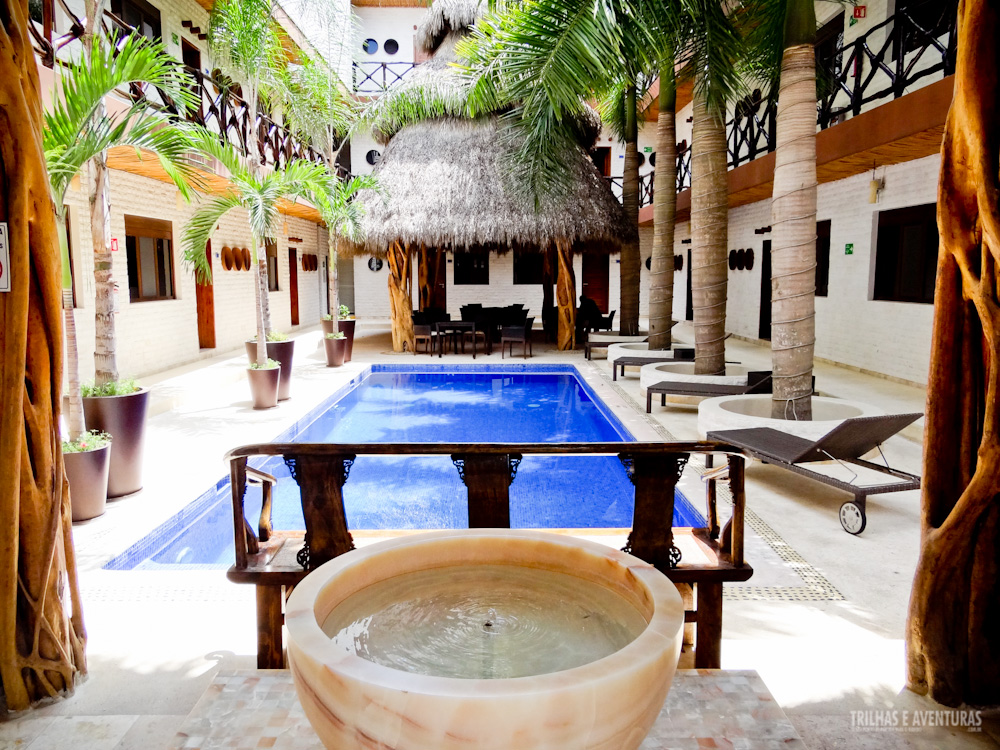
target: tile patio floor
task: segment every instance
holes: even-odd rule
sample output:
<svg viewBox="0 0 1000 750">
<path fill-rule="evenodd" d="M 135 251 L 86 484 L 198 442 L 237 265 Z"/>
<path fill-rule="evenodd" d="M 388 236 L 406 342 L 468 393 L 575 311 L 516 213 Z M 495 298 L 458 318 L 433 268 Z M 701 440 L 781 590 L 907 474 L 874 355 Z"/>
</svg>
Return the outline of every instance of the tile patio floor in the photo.
<svg viewBox="0 0 1000 750">
<path fill-rule="evenodd" d="M 43 750 L 159 750 L 167 746 L 218 670 L 250 669 L 256 665 L 253 588 L 227 583 L 223 571 L 103 571 L 100 566 L 199 496 L 224 473 L 223 452 L 236 445 L 269 440 L 371 362 L 430 362 L 429 355 L 392 354 L 387 326 L 359 324 L 354 361 L 339 370 L 326 369 L 318 329 L 298 333 L 292 399 L 274 410 L 255 412 L 250 408 L 243 353 L 233 352 L 142 380 L 154 388 L 143 492 L 110 504 L 106 515 L 74 527 L 87 627 L 90 677 L 71 698 L 0 724 L 0 748 Z M 833 489 L 758 463 L 748 470 L 748 559 L 756 571 L 750 582 L 727 587 L 724 614 L 723 668 L 756 670 L 810 748 L 1000 748 L 1000 721 L 988 717 L 980 733 L 944 729 L 866 733 L 852 729 L 851 711 L 878 709 L 918 710 L 937 707 L 903 690 L 903 627 L 918 541 L 918 492 L 879 496 L 869 503 L 867 531 L 857 538 L 843 533 L 835 512 L 846 496 Z M 573 363 L 639 439 L 697 438 L 696 407 L 656 405 L 647 418 L 636 372 L 613 384 L 606 360 L 585 361 L 582 351 L 563 353 L 536 344 L 533 363 Z M 875 403 L 890 411 L 923 411 L 923 390 L 819 362 L 815 373 L 821 393 Z M 906 469 L 920 473 L 920 422 L 886 444 L 888 458 Z M 769 351 L 753 344 L 729 339 L 726 356 L 757 369 L 769 369 Z M 700 483 L 690 471 L 682 482 L 700 500 Z M 447 355 L 434 363 L 472 362 L 471 356 Z M 690 341 L 691 332 L 682 324 L 677 338 Z M 475 362 L 500 363 L 499 352 Z M 620 538 L 603 539 L 620 547 Z"/>
</svg>

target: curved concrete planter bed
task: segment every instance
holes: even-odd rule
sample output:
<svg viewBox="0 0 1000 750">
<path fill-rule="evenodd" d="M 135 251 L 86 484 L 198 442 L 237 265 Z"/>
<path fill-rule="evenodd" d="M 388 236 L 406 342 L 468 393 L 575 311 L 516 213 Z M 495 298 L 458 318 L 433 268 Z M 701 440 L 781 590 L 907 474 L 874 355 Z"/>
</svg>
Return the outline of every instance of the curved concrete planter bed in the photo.
<svg viewBox="0 0 1000 750">
<path fill-rule="evenodd" d="M 812 400 L 813 421 L 799 421 L 774 419 L 770 417 L 772 398 L 770 394 L 755 395 L 727 396 L 703 400 L 698 406 L 698 433 L 703 438 L 710 431 L 768 427 L 811 440 L 820 438 L 846 419 L 852 418 L 885 415 L 885 410 L 869 404 L 841 399 L 814 396 Z"/>
<path fill-rule="evenodd" d="M 678 362 L 676 363 L 654 363 L 640 367 L 640 390 L 643 395 L 648 387 L 664 381 L 700 383 L 719 385 L 746 385 L 749 368 L 741 365 L 726 365 L 726 375 L 722 376 L 706 375 L 694 375 L 695 362 Z M 667 402 L 686 404 L 693 404 L 704 399 L 696 396 L 677 396 L 666 394 Z"/>
</svg>

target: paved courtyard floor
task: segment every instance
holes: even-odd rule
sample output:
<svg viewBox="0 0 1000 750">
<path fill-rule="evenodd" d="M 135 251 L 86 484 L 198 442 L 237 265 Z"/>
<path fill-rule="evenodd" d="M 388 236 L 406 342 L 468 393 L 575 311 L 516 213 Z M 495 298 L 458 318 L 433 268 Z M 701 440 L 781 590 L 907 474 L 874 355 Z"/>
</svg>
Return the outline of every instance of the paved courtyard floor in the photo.
<svg viewBox="0 0 1000 750">
<path fill-rule="evenodd" d="M 325 368 L 320 331 L 312 328 L 297 334 L 292 398 L 275 409 L 258 412 L 251 408 L 242 352 L 233 352 L 142 380 L 153 389 L 142 493 L 110 503 L 105 516 L 74 526 L 88 636 L 89 677 L 73 697 L 0 724 L 0 749 L 62 750 L 159 750 L 166 747 L 219 669 L 253 669 L 256 650 L 253 588 L 229 583 L 222 570 L 106 571 L 101 566 L 195 499 L 224 474 L 223 453 L 236 445 L 270 440 L 373 362 L 428 363 L 430 355 L 393 354 L 387 325 L 359 323 L 353 361 L 339 369 Z M 846 494 L 773 467 L 755 464 L 747 471 L 747 558 L 756 573 L 747 583 L 727 586 L 724 605 L 723 668 L 756 670 L 810 748 L 1000 748 L 1000 721 L 987 715 L 980 730 L 932 728 L 868 731 L 857 724 L 873 718 L 859 711 L 924 712 L 940 707 L 905 690 L 903 631 L 918 542 L 919 492 L 877 496 L 868 503 L 868 529 L 857 538 L 842 531 L 836 513 Z M 532 363 L 572 363 L 639 440 L 697 438 L 697 407 L 672 405 L 646 416 L 637 371 L 613 383 L 608 362 L 536 344 Z M 923 411 L 924 390 L 819 362 L 815 371 L 820 393 L 876 404 L 888 412 Z M 902 469 L 920 473 L 922 420 L 885 444 L 887 457 Z M 726 356 L 756 369 L 769 369 L 769 350 L 730 338 Z M 702 495 L 696 471 L 688 470 L 681 485 L 698 504 Z M 447 355 L 434 364 L 472 362 L 471 355 Z M 500 351 L 476 358 L 476 363 L 501 363 Z M 690 341 L 691 332 L 682 324 L 677 338 Z M 609 536 L 599 540 L 620 546 L 624 538 Z M 379 537 L 358 533 L 359 545 Z"/>
</svg>

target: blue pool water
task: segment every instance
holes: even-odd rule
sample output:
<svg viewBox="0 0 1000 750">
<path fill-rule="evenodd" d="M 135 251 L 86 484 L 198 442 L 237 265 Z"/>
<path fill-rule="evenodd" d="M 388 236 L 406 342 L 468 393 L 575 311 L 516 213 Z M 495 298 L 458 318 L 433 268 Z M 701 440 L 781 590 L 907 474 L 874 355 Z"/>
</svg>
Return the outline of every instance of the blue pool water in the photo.
<svg viewBox="0 0 1000 750">
<path fill-rule="evenodd" d="M 471 366 L 447 368 L 375 365 L 274 440 L 281 442 L 630 442 L 634 438 L 577 374 L 568 366 Z M 466 491 L 449 456 L 413 457 L 359 456 L 343 489 L 347 520 L 351 529 L 414 529 L 463 528 L 468 525 Z M 526 456 L 509 491 L 512 528 L 629 528 L 632 520 L 633 489 L 617 457 L 567 456 Z M 104 566 L 108 569 L 155 568 L 166 566 L 225 567 L 233 563 L 231 501 L 227 477 L 170 520 Z M 278 477 L 273 511 L 275 529 L 304 529 L 298 488 L 280 458 L 256 459 L 252 464 Z M 675 526 L 703 525 L 703 520 L 678 491 L 675 500 Z M 259 488 L 249 487 L 245 499 L 247 517 L 255 528 L 261 502 Z"/>
</svg>

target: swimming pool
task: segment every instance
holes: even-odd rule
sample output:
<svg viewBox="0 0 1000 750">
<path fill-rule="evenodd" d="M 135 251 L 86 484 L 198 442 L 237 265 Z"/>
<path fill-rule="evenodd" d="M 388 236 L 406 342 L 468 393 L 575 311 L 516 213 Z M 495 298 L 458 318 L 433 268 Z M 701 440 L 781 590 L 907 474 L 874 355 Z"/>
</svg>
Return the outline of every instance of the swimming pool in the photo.
<svg viewBox="0 0 1000 750">
<path fill-rule="evenodd" d="M 373 365 L 276 438 L 275 442 L 630 442 L 635 439 L 571 366 L 441 366 Z M 512 528 L 629 528 L 632 520 L 633 489 L 619 460 L 613 456 L 526 456 L 509 491 Z M 467 526 L 466 489 L 449 457 L 359 456 L 343 491 L 349 527 L 354 530 L 463 528 Z M 182 511 L 104 566 L 111 570 L 192 567 L 228 567 L 233 561 L 231 498 L 227 476 Z M 298 488 L 280 458 L 271 457 L 250 462 L 278 478 L 273 508 L 275 529 L 304 528 Z M 704 525 L 701 517 L 678 491 L 675 500 L 675 526 Z M 255 528 L 261 501 L 259 488 L 250 486 L 245 499 L 247 517 Z"/>
</svg>

